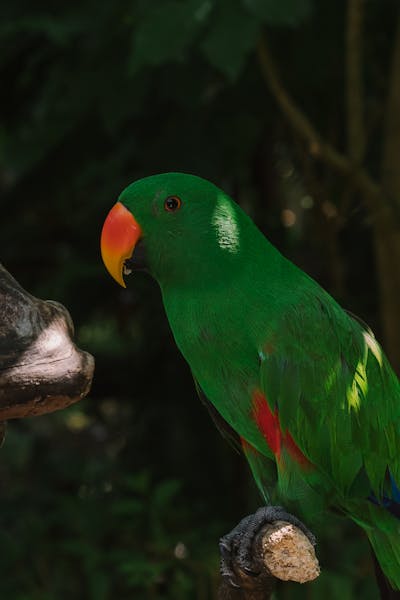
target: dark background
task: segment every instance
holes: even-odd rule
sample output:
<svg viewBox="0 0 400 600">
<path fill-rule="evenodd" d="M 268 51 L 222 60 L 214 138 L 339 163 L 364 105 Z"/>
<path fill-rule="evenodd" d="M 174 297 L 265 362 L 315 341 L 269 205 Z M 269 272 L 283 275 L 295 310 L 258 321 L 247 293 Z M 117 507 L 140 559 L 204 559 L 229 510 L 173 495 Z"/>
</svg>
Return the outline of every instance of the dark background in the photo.
<svg viewBox="0 0 400 600">
<path fill-rule="evenodd" d="M 143 273 L 130 278 L 126 292 L 111 280 L 100 261 L 99 238 L 103 219 L 123 188 L 136 178 L 169 170 L 190 172 L 212 180 L 233 195 L 280 250 L 320 282 L 346 307 L 371 324 L 397 369 L 400 364 L 398 298 L 400 287 L 400 183 L 396 169 L 400 152 L 400 36 L 398 3 L 394 0 L 166 0 L 26 2 L 0 2 L 0 197 L 0 260 L 25 288 L 39 297 L 59 300 L 69 308 L 75 323 L 77 344 L 95 355 L 97 366 L 91 396 L 79 404 L 54 415 L 10 423 L 0 462 L 0 597 L 12 600 L 207 599 L 215 598 L 218 569 L 217 539 L 261 503 L 244 461 L 220 436 L 196 396 L 190 372 L 174 345 L 156 284 Z M 329 516 L 318 547 L 323 575 L 309 586 L 281 585 L 276 598 L 372 599 L 377 597 L 368 545 L 357 527 Z"/>
</svg>

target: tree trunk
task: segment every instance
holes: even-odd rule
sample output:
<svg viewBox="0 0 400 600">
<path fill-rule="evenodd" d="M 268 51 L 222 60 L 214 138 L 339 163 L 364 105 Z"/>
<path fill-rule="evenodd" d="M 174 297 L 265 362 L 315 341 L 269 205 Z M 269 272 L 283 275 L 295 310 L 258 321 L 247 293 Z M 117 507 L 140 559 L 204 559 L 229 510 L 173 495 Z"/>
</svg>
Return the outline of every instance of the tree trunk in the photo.
<svg viewBox="0 0 400 600">
<path fill-rule="evenodd" d="M 377 216 L 374 226 L 374 241 L 380 300 L 380 315 L 382 324 L 383 342 L 384 349 L 396 373 L 400 376 L 400 231 L 396 222 L 390 219 L 388 214 Z"/>
<path fill-rule="evenodd" d="M 398 13 L 396 37 L 394 41 L 385 114 L 382 160 L 381 186 L 384 197 L 376 201 L 377 207 L 374 225 L 374 238 L 380 297 L 380 311 L 383 330 L 383 343 L 385 351 L 398 375 L 400 375 L 400 162 L 400 13 L 400 9 Z"/>
</svg>

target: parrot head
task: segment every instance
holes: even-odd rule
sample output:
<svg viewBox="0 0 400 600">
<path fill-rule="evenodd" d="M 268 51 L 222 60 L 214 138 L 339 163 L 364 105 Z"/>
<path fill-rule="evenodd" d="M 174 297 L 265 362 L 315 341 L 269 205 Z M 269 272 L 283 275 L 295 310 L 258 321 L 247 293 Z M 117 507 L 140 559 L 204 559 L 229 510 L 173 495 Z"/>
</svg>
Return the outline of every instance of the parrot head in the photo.
<svg viewBox="0 0 400 600">
<path fill-rule="evenodd" d="M 104 263 L 111 276 L 125 288 L 124 276 L 135 270 L 147 269 L 161 284 L 172 280 L 179 281 L 193 277 L 203 277 L 215 270 L 217 264 L 220 275 L 242 251 L 242 230 L 248 218 L 226 194 L 213 184 L 196 176 L 179 173 L 168 173 L 151 176 L 134 182 L 125 189 L 109 213 L 104 223 L 101 236 L 101 252 Z"/>
</svg>

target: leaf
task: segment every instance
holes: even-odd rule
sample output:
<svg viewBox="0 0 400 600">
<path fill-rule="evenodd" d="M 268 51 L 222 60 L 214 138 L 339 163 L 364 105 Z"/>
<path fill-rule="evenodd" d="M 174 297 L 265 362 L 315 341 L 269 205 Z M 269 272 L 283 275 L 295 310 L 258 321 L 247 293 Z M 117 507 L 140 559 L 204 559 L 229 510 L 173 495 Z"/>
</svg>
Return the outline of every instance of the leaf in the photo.
<svg viewBox="0 0 400 600">
<path fill-rule="evenodd" d="M 47 37 L 49 41 L 57 45 L 65 45 L 75 36 L 84 32 L 87 22 L 80 20 L 74 16 L 66 16 L 62 19 L 58 19 L 54 17 L 44 15 L 34 16 L 25 17 L 7 22 L 1 27 L 0 34 L 1 40 L 11 36 L 19 34 L 30 35 L 43 35 Z"/>
<path fill-rule="evenodd" d="M 260 25 L 260 20 L 244 11 L 240 2 L 224 0 L 219 3 L 208 34 L 202 45 L 203 52 L 211 64 L 220 70 L 232 81 L 237 79 L 244 65 L 249 52 L 254 48 L 258 36 Z"/>
<path fill-rule="evenodd" d="M 126 475 L 124 478 L 124 486 L 131 492 L 143 494 L 149 491 L 151 480 L 151 474 L 147 471 L 143 470 L 143 471 L 136 473 L 133 475 Z"/>
<path fill-rule="evenodd" d="M 132 559 L 119 565 L 119 571 L 126 576 L 130 586 L 139 585 L 150 585 L 165 572 L 166 568 L 170 565 L 170 561 L 164 561 L 160 560 L 157 562 L 151 561 L 146 557 L 141 558 L 137 556 Z"/>
<path fill-rule="evenodd" d="M 159 510 L 165 509 L 166 507 L 170 506 L 172 500 L 175 500 L 182 487 L 182 483 L 177 480 L 172 479 L 160 482 L 154 491 L 152 501 L 155 507 Z"/>
<path fill-rule="evenodd" d="M 182 2 L 175 0 L 156 3 L 151 11 L 147 11 L 137 25 L 134 35 L 132 54 L 129 65 L 131 74 L 144 65 L 160 65 L 172 61 L 183 60 L 185 52 L 203 25 L 212 6 L 211 0 L 189 0 Z"/>
<path fill-rule="evenodd" d="M 129 498 L 120 500 L 113 503 L 111 510 L 112 514 L 121 517 L 131 517 L 139 515 L 144 512 L 145 506 L 143 502 L 134 498 Z"/>
<path fill-rule="evenodd" d="M 296 26 L 308 19 L 313 11 L 313 0 L 243 0 L 243 4 L 247 8 L 249 12 L 258 17 L 265 23 L 275 26 Z"/>
</svg>

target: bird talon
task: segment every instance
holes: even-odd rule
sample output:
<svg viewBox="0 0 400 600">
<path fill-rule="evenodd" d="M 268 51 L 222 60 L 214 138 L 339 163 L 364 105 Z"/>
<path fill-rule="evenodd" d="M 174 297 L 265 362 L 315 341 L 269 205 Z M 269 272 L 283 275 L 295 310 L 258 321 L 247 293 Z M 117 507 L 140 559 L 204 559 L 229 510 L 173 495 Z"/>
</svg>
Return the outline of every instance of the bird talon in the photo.
<svg viewBox="0 0 400 600">
<path fill-rule="evenodd" d="M 229 585 L 234 588 L 237 589 L 241 589 L 241 586 L 235 581 L 233 577 L 229 577 L 228 580 Z"/>
<path fill-rule="evenodd" d="M 247 566 L 240 566 L 241 570 L 247 575 L 252 577 L 256 577 L 260 575 L 260 570 L 255 570 Z"/>
<path fill-rule="evenodd" d="M 219 543 L 219 548 L 221 553 L 230 552 L 231 550 L 231 544 L 227 542 L 224 538 L 222 538 Z"/>
</svg>

